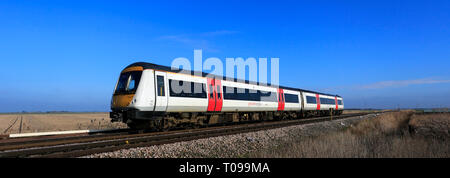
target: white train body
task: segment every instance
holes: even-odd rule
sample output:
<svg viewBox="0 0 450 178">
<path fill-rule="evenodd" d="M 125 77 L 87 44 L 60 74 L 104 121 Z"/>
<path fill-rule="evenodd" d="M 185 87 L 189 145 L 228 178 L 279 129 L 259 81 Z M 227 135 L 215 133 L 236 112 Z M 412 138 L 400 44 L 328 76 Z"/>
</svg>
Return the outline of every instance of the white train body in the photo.
<svg viewBox="0 0 450 178">
<path fill-rule="evenodd" d="M 332 95 L 292 88 L 279 86 L 272 86 L 260 85 L 246 81 L 230 80 L 225 80 L 221 77 L 202 74 L 202 76 L 192 75 L 192 72 L 188 73 L 181 73 L 177 70 L 173 70 L 168 67 L 147 63 L 136 63 L 127 67 L 122 71 L 115 88 L 113 98 L 111 104 L 111 119 L 125 122 L 128 120 L 150 120 L 155 117 L 163 116 L 169 113 L 199 113 L 207 114 L 208 113 L 218 114 L 233 113 L 265 113 L 270 112 L 277 113 L 297 113 L 298 116 L 316 115 L 325 114 L 341 114 L 344 108 L 342 96 Z"/>
</svg>

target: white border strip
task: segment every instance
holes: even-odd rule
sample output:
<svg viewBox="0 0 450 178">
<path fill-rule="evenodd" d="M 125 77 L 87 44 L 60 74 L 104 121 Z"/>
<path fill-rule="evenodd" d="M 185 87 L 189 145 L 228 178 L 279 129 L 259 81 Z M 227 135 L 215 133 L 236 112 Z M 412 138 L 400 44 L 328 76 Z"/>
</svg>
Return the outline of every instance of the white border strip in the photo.
<svg viewBox="0 0 450 178">
<path fill-rule="evenodd" d="M 108 129 L 106 130 L 80 130 L 62 131 L 44 132 L 28 133 L 14 134 L 10 134 L 9 137 L 10 138 L 30 137 L 39 136 L 59 135 L 70 134 L 90 133 L 92 133 L 101 132 L 117 130 L 119 129 Z"/>
</svg>

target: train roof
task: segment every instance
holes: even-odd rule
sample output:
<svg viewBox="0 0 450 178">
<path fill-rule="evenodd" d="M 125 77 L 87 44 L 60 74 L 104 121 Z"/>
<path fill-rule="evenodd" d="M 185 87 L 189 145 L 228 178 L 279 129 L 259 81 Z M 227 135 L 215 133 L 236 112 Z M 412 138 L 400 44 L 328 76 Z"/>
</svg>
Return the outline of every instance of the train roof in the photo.
<svg viewBox="0 0 450 178">
<path fill-rule="evenodd" d="M 192 75 L 200 75 L 200 72 L 203 77 L 209 76 L 208 77 L 220 78 L 223 80 L 230 80 L 231 82 L 230 78 L 218 75 L 202 72 L 190 70 L 184 70 L 176 68 L 177 69 L 172 69 L 171 67 L 145 62 L 137 62 L 127 66 L 125 69 L 131 67 L 140 66 L 144 68 L 145 69 L 151 69 L 164 71 L 178 73 L 182 73 Z M 341 97 L 341 96 L 312 91 L 303 89 L 288 87 L 283 86 L 279 85 L 272 85 L 269 83 L 263 83 L 255 82 L 247 80 L 233 78 L 234 82 L 244 83 L 249 84 L 254 84 L 259 85 L 270 86 L 280 88 L 297 91 L 308 92 L 323 95 L 330 96 L 334 96 Z"/>
</svg>

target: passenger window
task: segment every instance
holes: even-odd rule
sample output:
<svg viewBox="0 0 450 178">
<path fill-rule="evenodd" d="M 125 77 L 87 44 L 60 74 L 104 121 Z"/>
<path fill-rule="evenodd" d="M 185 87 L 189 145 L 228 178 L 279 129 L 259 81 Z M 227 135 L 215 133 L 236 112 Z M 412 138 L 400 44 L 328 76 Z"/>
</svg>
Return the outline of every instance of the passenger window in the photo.
<svg viewBox="0 0 450 178">
<path fill-rule="evenodd" d="M 157 75 L 157 82 L 158 96 L 165 96 L 165 92 L 164 81 L 164 76 L 161 76 Z"/>
<path fill-rule="evenodd" d="M 221 99 L 221 95 L 220 86 L 217 86 L 217 93 L 218 99 Z"/>
<path fill-rule="evenodd" d="M 214 98 L 213 92 L 213 88 L 212 83 L 209 88 L 210 96 L 210 98 Z"/>
<path fill-rule="evenodd" d="M 307 102 L 308 103 L 313 104 L 317 104 L 317 102 L 316 97 L 308 96 L 306 96 Z"/>
</svg>

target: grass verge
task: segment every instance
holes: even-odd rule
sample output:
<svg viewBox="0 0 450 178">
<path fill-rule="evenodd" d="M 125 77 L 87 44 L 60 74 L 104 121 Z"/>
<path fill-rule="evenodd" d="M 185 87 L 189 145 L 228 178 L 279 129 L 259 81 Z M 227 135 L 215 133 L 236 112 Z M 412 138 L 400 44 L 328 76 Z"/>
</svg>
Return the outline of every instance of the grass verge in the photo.
<svg viewBox="0 0 450 178">
<path fill-rule="evenodd" d="M 364 120 L 341 131 L 306 137 L 295 137 L 287 142 L 277 143 L 276 146 L 249 154 L 248 157 L 265 157 L 276 158 L 280 157 L 295 158 L 401 158 L 424 157 L 429 158 L 442 157 L 449 158 L 450 154 L 449 132 L 450 128 L 450 114 L 440 114 L 418 115 L 411 111 L 402 111 L 383 114 L 373 119 Z"/>
</svg>

